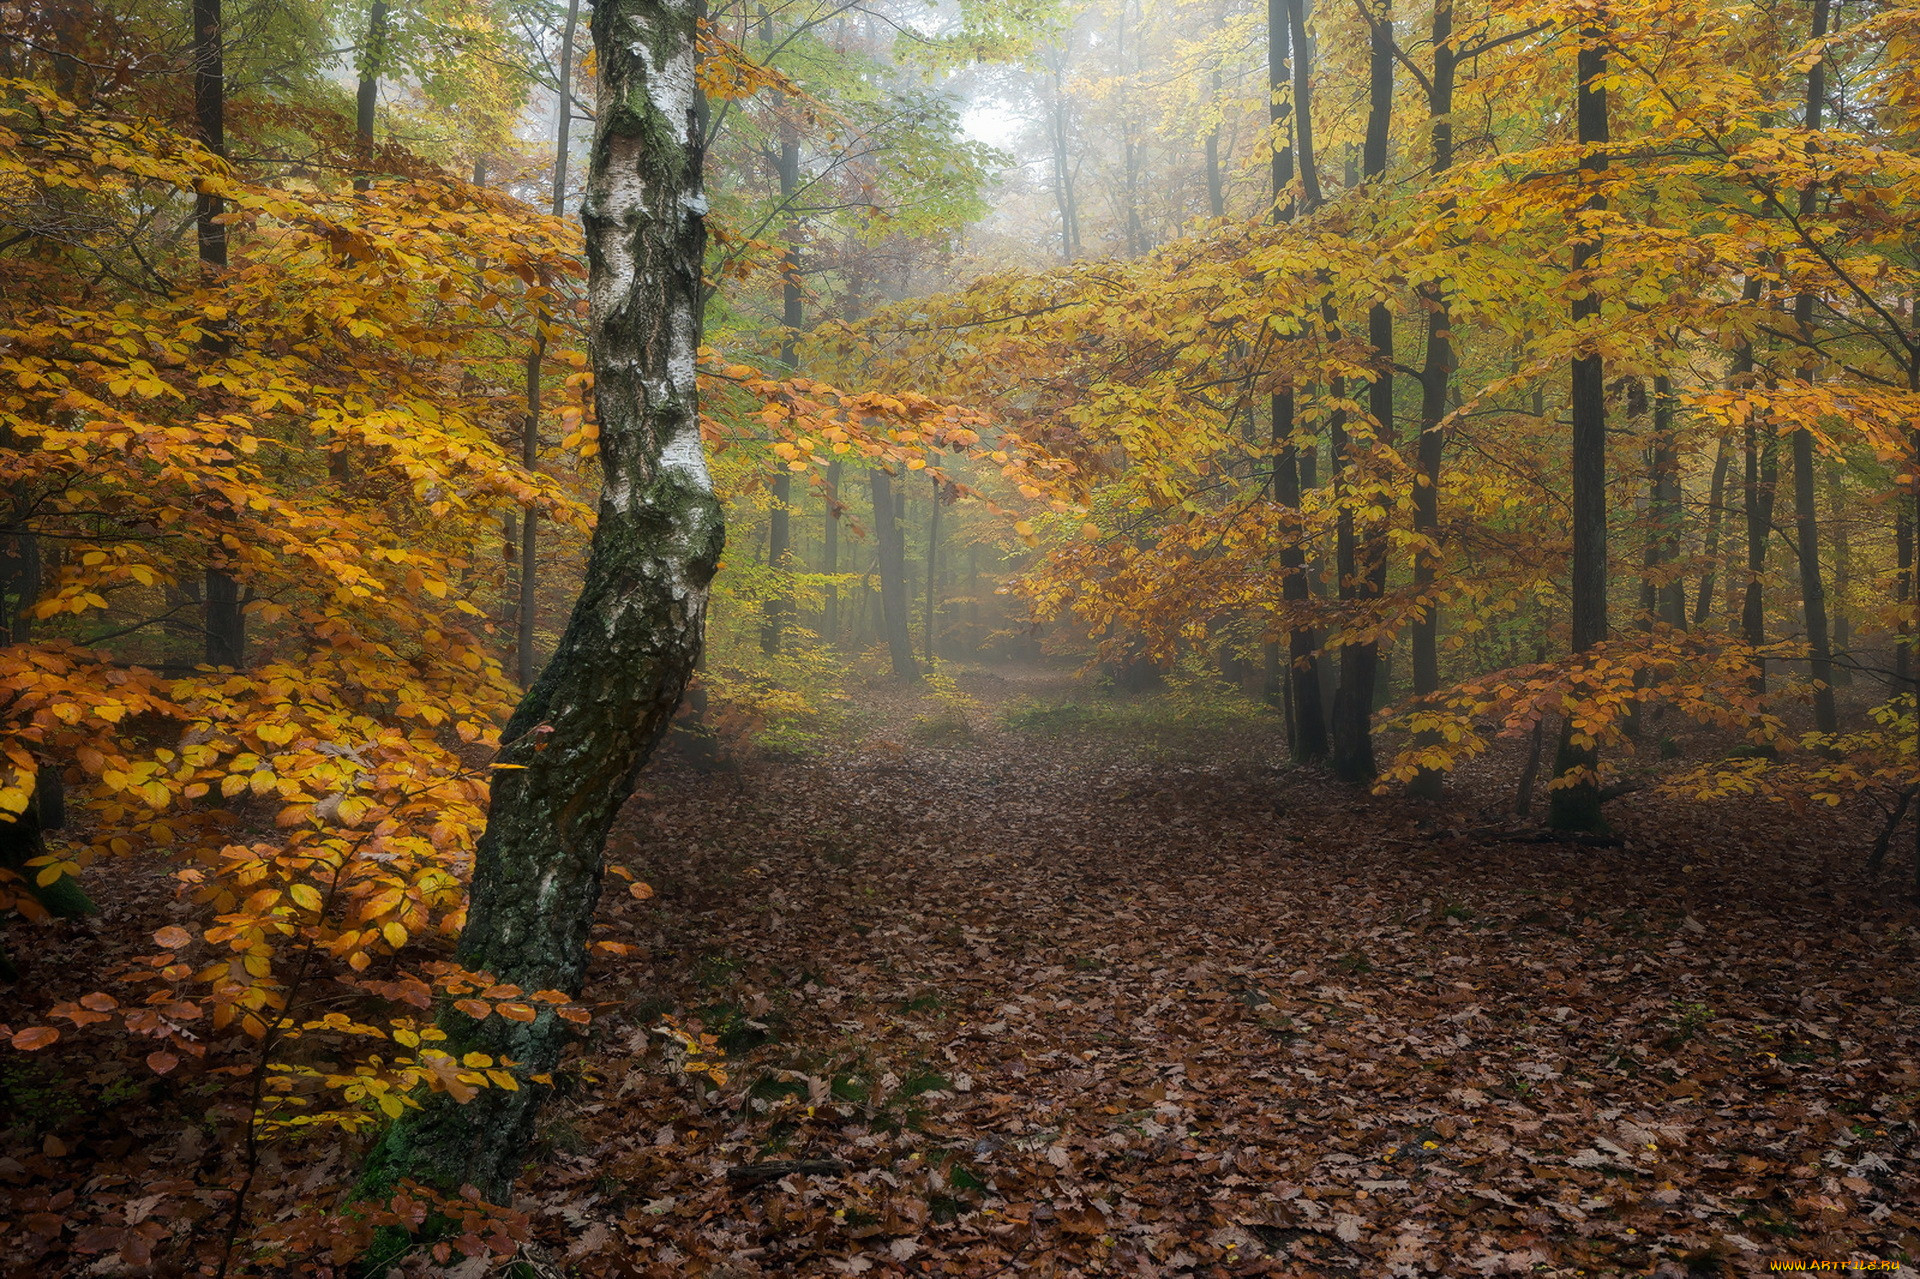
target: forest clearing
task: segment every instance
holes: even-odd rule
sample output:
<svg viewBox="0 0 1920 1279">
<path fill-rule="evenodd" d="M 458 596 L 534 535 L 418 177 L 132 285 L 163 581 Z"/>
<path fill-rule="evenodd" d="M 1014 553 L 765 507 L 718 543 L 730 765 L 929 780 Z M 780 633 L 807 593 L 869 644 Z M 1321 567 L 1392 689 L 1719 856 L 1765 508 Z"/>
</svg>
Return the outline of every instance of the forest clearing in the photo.
<svg viewBox="0 0 1920 1279">
<path fill-rule="evenodd" d="M 1719 1275 L 1902 1268 L 1920 1249 L 1920 4 L 1881 0 L 0 0 L 0 1274 L 50 1277 L 1133 1276 Z"/>
</svg>

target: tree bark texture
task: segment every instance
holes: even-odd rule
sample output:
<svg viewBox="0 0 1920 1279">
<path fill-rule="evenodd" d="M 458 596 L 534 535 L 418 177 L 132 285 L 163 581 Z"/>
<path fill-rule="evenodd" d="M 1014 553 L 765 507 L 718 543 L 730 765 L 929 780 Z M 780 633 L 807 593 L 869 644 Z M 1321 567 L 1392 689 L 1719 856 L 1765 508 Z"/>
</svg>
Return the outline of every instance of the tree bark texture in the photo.
<svg viewBox="0 0 1920 1279">
<path fill-rule="evenodd" d="M 1571 579 L 1573 652 L 1580 653 L 1605 640 L 1607 633 L 1607 519 L 1606 416 L 1603 361 L 1598 354 L 1584 354 L 1572 359 L 1570 384 L 1573 535 Z M 1598 755 L 1594 747 L 1575 744 L 1570 718 L 1556 751 L 1556 779 L 1579 770 L 1583 779 L 1570 786 L 1557 786 L 1551 793 L 1549 824 L 1556 829 L 1593 831 L 1604 828 L 1597 775 Z M 1591 149 L 1609 141 L 1603 31 L 1584 28 L 1577 63 L 1576 117 L 1578 142 Z M 1597 230 L 1579 229 L 1573 245 L 1572 270 L 1578 276 L 1597 260 L 1602 250 Z M 1570 314 L 1576 328 L 1599 316 L 1600 301 L 1593 289 L 1578 286 Z M 1606 167 L 1605 153 L 1591 150 L 1581 159 L 1582 174 L 1596 174 Z M 1605 199 L 1596 193 L 1586 203 L 1587 210 L 1604 210 Z"/>
<path fill-rule="evenodd" d="M 869 472 L 875 516 L 876 564 L 880 581 L 879 599 L 883 633 L 888 647 L 893 673 L 903 679 L 918 679 L 920 673 L 913 654 L 909 631 L 910 604 L 906 576 L 905 531 L 899 519 L 892 475 L 877 465 Z"/>
<path fill-rule="evenodd" d="M 1791 445 L 1794 478 L 1798 563 L 1813 692 L 1813 708 L 1816 730 L 1825 733 L 1838 732 L 1837 713 L 1833 689 L 1832 654 L 1826 593 L 1819 557 L 1819 524 L 1816 500 L 1815 460 L 1812 433 L 1803 427 L 1792 432 Z M 1826 78 L 1824 61 L 1816 61 L 1808 72 L 1805 105 L 1805 127 L 1811 133 L 1821 128 Z M 1812 341 L 1813 293 L 1803 292 L 1795 298 L 1794 315 L 1796 328 L 1803 340 Z M 1818 41 L 1827 34 L 1831 0 L 1814 0 L 1810 38 Z M 1801 194 L 1799 209 L 1803 220 L 1816 212 L 1819 187 L 1810 184 Z M 1815 370 L 1809 366 L 1800 371 L 1801 380 L 1813 382 Z"/>
<path fill-rule="evenodd" d="M 599 106 L 583 213 L 589 266 L 589 342 L 602 444 L 603 486 L 582 589 L 557 647 L 505 729 L 500 771 L 476 861 L 470 915 L 458 951 L 462 963 L 524 988 L 580 992 L 586 969 L 585 943 L 601 887 L 603 847 L 608 830 L 678 703 L 701 650 L 704 609 L 725 532 L 700 441 L 695 366 L 701 323 L 701 267 L 705 239 L 701 103 L 695 80 L 697 0 L 598 0 L 590 22 L 598 56 Z M 450 1189 L 471 1183 L 492 1201 L 508 1198 L 545 1090 L 525 1081 L 517 1092 L 489 1088 L 463 1107 L 438 1094 L 381 1140 L 367 1178 L 375 1188 L 409 1175 Z M 568 1025 L 543 1004 L 526 1025 L 493 1016 L 477 1023 L 450 1009 L 442 1017 L 454 1049 L 511 1058 L 522 1077 L 551 1070 L 568 1036 Z"/>
<path fill-rule="evenodd" d="M 924 645 L 926 661 L 931 668 L 937 660 L 939 555 L 941 532 L 942 489 L 937 478 L 932 480 L 931 504 L 926 562 L 926 579 Z"/>
<path fill-rule="evenodd" d="M 373 0 L 369 10 L 366 38 L 359 59 L 359 75 L 356 97 L 356 140 L 361 171 L 353 180 L 355 192 L 364 193 L 369 190 L 379 85 L 384 61 L 389 12 L 387 0 Z"/>
<path fill-rule="evenodd" d="M 1289 0 L 1268 0 L 1270 120 L 1276 129 L 1291 119 L 1291 133 L 1285 146 L 1276 145 L 1271 165 L 1274 218 L 1290 221 L 1296 210 L 1287 196 L 1294 179 L 1301 124 L 1304 46 L 1294 43 Z M 1277 675 L 1280 646 L 1268 645 L 1269 685 L 1267 697 L 1286 706 L 1290 759 L 1308 765 L 1326 760 L 1330 747 L 1320 689 L 1319 656 L 1320 635 L 1311 629 L 1295 626 L 1286 633 L 1287 684 L 1283 695 Z M 1295 442 L 1295 395 L 1290 387 L 1271 396 L 1271 446 L 1275 450 L 1270 497 L 1296 524 L 1284 537 L 1280 553 L 1282 601 L 1289 608 L 1299 608 L 1310 598 L 1311 590 L 1297 517 L 1303 496 L 1299 449 Z M 1291 113 L 1280 99 L 1291 76 L 1295 87 Z"/>
<path fill-rule="evenodd" d="M 796 566 L 792 551 L 792 480 L 784 462 L 776 461 L 777 471 L 770 485 L 768 549 L 768 563 L 773 572 L 773 591 L 762 604 L 761 647 L 769 655 L 780 652 L 796 615 L 791 580 Z M 799 182 L 800 154 L 797 129 L 783 114 L 779 129 L 780 145 L 777 168 L 783 214 L 782 311 L 783 334 L 779 352 L 780 362 L 789 373 L 799 371 L 795 343 L 804 319 L 798 257 L 800 226 L 793 205 Z M 772 25 L 762 12 L 762 36 L 772 46 Z M 775 95 L 775 111 L 784 112 L 784 99 Z"/>
<path fill-rule="evenodd" d="M 1445 442 L 1439 423 L 1444 419 L 1455 363 L 1451 340 L 1451 312 L 1444 282 L 1437 279 L 1421 288 L 1421 296 L 1428 309 L 1425 360 L 1421 375 L 1420 434 L 1416 451 L 1417 473 L 1413 498 L 1413 529 L 1430 543 L 1415 552 L 1413 581 L 1424 602 L 1411 627 L 1412 690 L 1416 698 L 1433 694 L 1440 688 L 1438 649 L 1439 605 L 1433 591 L 1439 563 L 1439 489 Z M 1442 175 L 1451 169 L 1454 150 L 1452 116 L 1457 57 L 1453 44 L 1453 12 L 1451 0 L 1436 0 L 1431 22 L 1433 66 L 1428 95 L 1433 175 Z M 1437 798 L 1444 788 L 1444 774 L 1439 770 L 1422 768 L 1409 785 L 1409 793 L 1421 798 Z"/>
<path fill-rule="evenodd" d="M 1369 784 L 1377 774 L 1372 724 L 1379 660 L 1379 641 L 1371 639 L 1341 644 L 1340 683 L 1333 702 L 1331 767 L 1336 777 L 1351 784 Z M 1377 184 L 1386 173 L 1393 92 L 1394 44 L 1390 0 L 1366 10 L 1370 35 L 1369 109 L 1362 158 L 1362 180 Z M 1343 505 L 1341 516 L 1342 596 L 1362 605 L 1379 598 L 1386 584 L 1386 548 L 1385 528 L 1376 524 L 1359 531 L 1351 511 Z M 1394 316 L 1387 304 L 1376 302 L 1368 310 L 1368 335 L 1375 371 L 1368 385 L 1367 403 L 1374 430 L 1367 451 L 1378 445 L 1392 445 L 1394 438 L 1393 392 Z M 1343 452 L 1352 447 L 1352 435 L 1347 434 Z"/>
<path fill-rule="evenodd" d="M 1720 555 L 1720 531 L 1731 457 L 1725 436 L 1718 441 L 1710 486 L 1703 556 L 1705 566 L 1698 589 L 1692 620 L 1696 628 L 1705 624 L 1711 613 Z"/>
<path fill-rule="evenodd" d="M 844 465 L 837 459 L 829 463 L 825 476 L 824 517 L 822 539 L 822 571 L 829 579 L 839 572 L 838 534 L 841 509 L 839 493 Z M 830 580 L 825 584 L 824 614 L 822 626 L 822 639 L 829 645 L 838 644 L 840 636 L 840 589 L 836 583 Z"/>
<path fill-rule="evenodd" d="M 223 13 L 221 0 L 193 0 L 192 54 L 195 124 L 198 140 L 216 155 L 225 156 L 224 123 L 225 90 Z M 205 661 L 214 666 L 240 666 L 244 660 L 245 628 L 240 587 L 225 561 L 224 552 L 215 548 L 205 573 Z M 210 277 L 224 273 L 228 265 L 227 228 L 217 220 L 224 211 L 224 201 L 217 195 L 202 192 L 195 196 L 195 221 L 199 263 L 203 274 Z M 225 355 L 227 338 L 212 332 L 203 340 L 203 349 L 213 356 Z"/>
</svg>

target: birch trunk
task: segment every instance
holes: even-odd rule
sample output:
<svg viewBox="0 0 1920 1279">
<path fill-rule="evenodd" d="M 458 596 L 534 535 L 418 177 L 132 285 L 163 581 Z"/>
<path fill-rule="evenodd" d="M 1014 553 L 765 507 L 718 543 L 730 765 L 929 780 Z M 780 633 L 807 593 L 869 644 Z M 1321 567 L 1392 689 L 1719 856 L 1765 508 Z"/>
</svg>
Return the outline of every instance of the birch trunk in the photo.
<svg viewBox="0 0 1920 1279">
<path fill-rule="evenodd" d="M 695 79 L 697 0 L 599 0 L 590 20 L 599 66 L 599 108 L 583 215 L 589 264 L 589 335 L 603 453 L 603 489 L 581 592 L 559 644 L 506 728 L 493 799 L 476 860 L 470 917 L 459 948 L 460 962 L 526 989 L 582 990 L 586 939 L 600 891 L 606 834 L 677 705 L 699 656 L 708 587 L 723 543 L 723 525 L 700 443 L 694 364 L 701 326 L 701 266 L 705 239 L 700 100 Z M 463 1106 L 435 1093 L 377 1147 L 366 1183 L 376 1190 L 408 1176 L 453 1189 L 469 1183 L 494 1202 L 508 1198 L 546 1089 L 524 1081 L 517 1092 L 490 1088 Z M 542 1003 L 532 1023 L 442 1015 L 453 1050 L 511 1058 L 521 1078 L 552 1070 L 568 1037 L 568 1025 Z"/>
</svg>

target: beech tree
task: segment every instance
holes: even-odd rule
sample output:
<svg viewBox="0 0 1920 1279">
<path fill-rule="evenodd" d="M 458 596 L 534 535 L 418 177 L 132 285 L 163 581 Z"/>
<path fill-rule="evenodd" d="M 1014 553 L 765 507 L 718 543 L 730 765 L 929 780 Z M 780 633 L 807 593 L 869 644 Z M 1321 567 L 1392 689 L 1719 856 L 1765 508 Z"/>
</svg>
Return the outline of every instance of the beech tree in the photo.
<svg viewBox="0 0 1920 1279">
<path fill-rule="evenodd" d="M 1579 654 L 1607 639 L 1607 531 L 1606 409 L 1603 358 L 1588 345 L 1593 339 L 1583 332 L 1576 338 L 1582 343 L 1571 363 L 1571 477 L 1573 526 L 1570 593 L 1572 617 L 1571 646 Z M 1598 759 L 1591 733 L 1569 717 L 1562 729 L 1554 771 L 1565 784 L 1551 791 L 1549 823 L 1559 829 L 1594 830 L 1602 827 Z M 1606 169 L 1604 146 L 1609 140 L 1605 30 L 1597 21 L 1580 29 L 1575 92 L 1576 140 L 1580 147 L 1579 167 L 1583 177 Z M 1601 257 L 1600 230 L 1594 218 L 1575 216 L 1571 261 L 1574 295 L 1570 317 L 1575 327 L 1598 320 L 1602 309 L 1596 284 L 1582 277 Z M 1606 210 L 1605 196 L 1595 193 L 1585 202 L 1582 212 L 1596 214 Z"/>
</svg>

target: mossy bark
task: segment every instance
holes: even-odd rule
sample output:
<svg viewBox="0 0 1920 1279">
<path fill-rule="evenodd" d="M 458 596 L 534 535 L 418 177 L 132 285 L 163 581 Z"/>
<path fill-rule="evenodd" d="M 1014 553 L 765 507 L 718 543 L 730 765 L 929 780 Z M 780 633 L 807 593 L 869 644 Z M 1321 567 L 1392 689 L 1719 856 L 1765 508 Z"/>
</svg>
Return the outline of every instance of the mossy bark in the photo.
<svg viewBox="0 0 1920 1279">
<path fill-rule="evenodd" d="M 697 4 L 686 0 L 600 0 L 592 16 L 601 103 L 583 215 L 589 260 L 590 342 L 604 465 L 603 492 L 582 590 L 558 646 L 507 726 L 487 827 L 479 846 L 461 962 L 528 990 L 581 991 L 586 969 L 586 940 L 601 889 L 603 848 L 608 830 L 677 705 L 699 654 L 707 589 L 722 546 L 723 526 L 700 446 L 695 381 L 704 239 L 700 103 L 694 77 Z M 505 1201 L 531 1140 L 544 1089 L 525 1082 L 517 1092 L 490 1088 L 463 1106 L 437 1093 L 385 1135 L 371 1159 L 363 1187 L 376 1192 L 407 1176 L 451 1190 L 470 1184 L 492 1201 Z M 569 1036 L 569 1026 L 542 1004 L 536 1019 L 524 1024 L 493 1017 L 477 1022 L 449 1009 L 441 1017 L 455 1050 L 511 1058 L 522 1078 L 552 1070 Z"/>
</svg>

